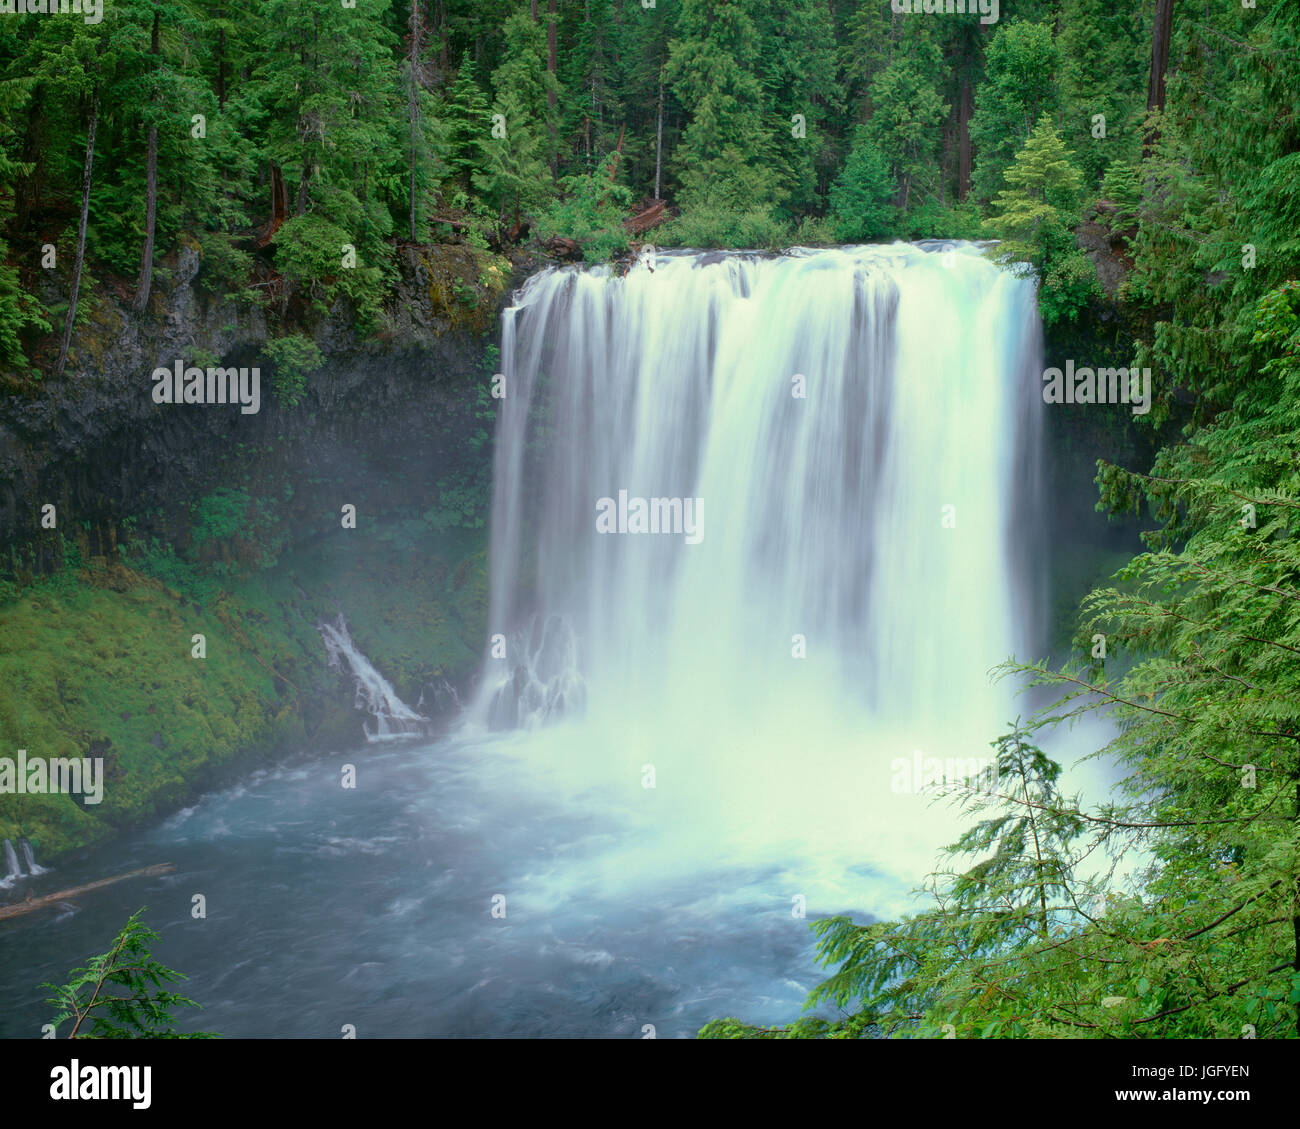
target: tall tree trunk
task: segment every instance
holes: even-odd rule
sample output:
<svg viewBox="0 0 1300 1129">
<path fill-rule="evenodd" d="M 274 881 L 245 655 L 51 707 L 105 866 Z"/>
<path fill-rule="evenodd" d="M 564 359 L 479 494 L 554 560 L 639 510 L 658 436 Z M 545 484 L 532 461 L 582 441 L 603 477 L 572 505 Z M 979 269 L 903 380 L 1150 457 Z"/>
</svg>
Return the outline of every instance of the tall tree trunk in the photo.
<svg viewBox="0 0 1300 1129">
<path fill-rule="evenodd" d="M 552 78 L 557 78 L 558 51 L 557 32 L 558 15 L 557 10 L 557 0 L 548 0 L 547 47 L 548 54 L 547 69 Z M 553 109 L 556 105 L 556 93 L 553 87 L 548 92 L 548 105 Z"/>
<path fill-rule="evenodd" d="M 971 187 L 972 153 L 969 125 L 973 112 L 973 92 L 969 77 L 963 74 L 959 101 L 958 140 L 958 200 L 964 202 Z"/>
<path fill-rule="evenodd" d="M 156 124 L 151 124 L 148 131 L 146 181 L 146 208 L 144 244 L 142 254 L 141 272 L 132 308 L 141 313 L 146 309 L 151 290 L 155 241 L 157 201 L 157 179 L 158 129 Z"/>
<path fill-rule="evenodd" d="M 216 89 L 219 111 L 224 112 L 226 97 L 226 47 L 224 25 L 217 29 L 217 56 Z M 224 23 L 227 11 L 225 3 L 220 3 L 215 10 L 216 18 Z"/>
<path fill-rule="evenodd" d="M 223 112 L 226 98 L 226 67 L 224 27 L 218 31 L 218 50 L 216 91 L 218 99 L 219 112 Z M 220 14 L 224 15 L 224 8 Z"/>
<path fill-rule="evenodd" d="M 557 123 L 555 119 L 557 96 L 555 85 L 557 81 L 558 57 L 557 27 L 558 21 L 557 0 L 548 0 L 547 39 L 547 70 L 552 80 L 547 92 L 547 99 L 549 114 L 548 128 L 551 144 L 550 166 L 553 179 L 558 176 L 559 156 L 557 138 Z"/>
<path fill-rule="evenodd" d="M 440 74 L 445 77 L 449 69 L 449 38 L 447 30 L 447 9 L 445 0 L 436 0 L 434 8 L 439 44 L 439 62 Z"/>
<path fill-rule="evenodd" d="M 1155 110 L 1163 111 L 1165 104 L 1165 81 L 1169 58 L 1174 0 L 1157 0 L 1152 32 L 1152 52 L 1147 104 L 1148 112 Z M 1149 153 L 1158 135 L 1153 130 L 1144 140 L 1144 156 Z"/>
<path fill-rule="evenodd" d="M 270 168 L 271 210 L 267 228 L 268 234 L 266 238 L 270 239 L 287 217 L 288 209 L 288 188 L 281 169 L 272 162 Z"/>
<path fill-rule="evenodd" d="M 87 138 L 82 190 L 82 199 L 78 233 L 78 239 L 73 271 L 73 277 L 64 333 L 55 374 L 61 376 L 65 367 L 75 321 L 83 266 L 88 219 L 89 198 L 91 189 L 98 117 L 98 86 L 92 92 L 92 105 Z"/>
<path fill-rule="evenodd" d="M 156 228 L 158 165 L 158 128 L 156 122 L 151 122 L 148 132 L 146 167 L 146 206 L 145 229 L 140 277 L 132 308 L 141 313 L 146 309 L 151 289 Z M 155 78 L 157 74 L 157 60 L 160 50 L 160 14 L 155 7 L 151 38 L 151 54 L 154 58 Z M 157 94 L 156 89 L 153 100 L 156 104 Z"/>
<path fill-rule="evenodd" d="M 420 131 L 419 72 L 420 68 L 422 23 L 420 15 L 419 0 L 411 0 L 410 11 L 410 46 L 408 60 L 408 115 L 410 152 L 409 157 L 409 219 L 410 239 L 413 243 L 417 241 L 417 208 L 416 203 L 417 151 Z"/>
<path fill-rule="evenodd" d="M 661 192 L 661 169 L 663 121 L 663 80 L 661 67 L 659 81 L 657 123 L 656 147 L 655 183 L 654 196 L 656 200 L 662 199 Z"/>
</svg>

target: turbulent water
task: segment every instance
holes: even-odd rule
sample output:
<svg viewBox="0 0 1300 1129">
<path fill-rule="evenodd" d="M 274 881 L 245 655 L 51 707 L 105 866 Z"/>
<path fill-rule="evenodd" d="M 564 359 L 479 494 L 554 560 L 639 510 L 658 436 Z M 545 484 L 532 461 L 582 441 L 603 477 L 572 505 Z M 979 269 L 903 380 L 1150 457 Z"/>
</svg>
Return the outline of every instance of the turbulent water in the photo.
<svg viewBox="0 0 1300 1129">
<path fill-rule="evenodd" d="M 170 858 L 177 874 L 105 891 L 75 907 L 5 926 L 0 1034 L 29 1034 L 44 1012 L 32 987 L 101 948 L 127 912 L 146 901 L 164 938 L 159 954 L 193 977 L 185 988 L 209 1009 L 186 1025 L 239 1034 L 400 1035 L 690 1034 L 711 1017 L 788 1021 L 819 977 L 806 920 L 828 913 L 895 914 L 954 830 L 953 815 L 921 795 L 920 763 L 981 757 L 1014 713 L 1009 689 L 989 684 L 990 667 L 1037 644 L 1042 511 L 1037 491 L 1039 334 L 1032 281 L 998 270 L 973 246 L 895 246 L 786 254 L 662 254 L 627 271 L 552 269 L 530 279 L 505 317 L 492 538 L 491 610 L 482 689 L 459 733 L 435 745 L 374 746 L 260 775 L 40 882 L 42 891 Z M 346 658 L 375 721 L 416 723 L 340 627 L 323 630 L 332 652 Z M 357 789 L 338 787 L 344 762 L 357 766 Z M 208 918 L 190 917 L 192 894 L 207 895 Z"/>
</svg>

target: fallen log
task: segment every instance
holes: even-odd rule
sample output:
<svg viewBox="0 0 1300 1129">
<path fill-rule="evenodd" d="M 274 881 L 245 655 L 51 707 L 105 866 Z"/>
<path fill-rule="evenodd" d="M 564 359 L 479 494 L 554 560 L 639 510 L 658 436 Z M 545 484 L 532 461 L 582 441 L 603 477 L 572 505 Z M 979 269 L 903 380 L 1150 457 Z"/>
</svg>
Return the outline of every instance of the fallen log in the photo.
<svg viewBox="0 0 1300 1129">
<path fill-rule="evenodd" d="M 174 863 L 161 863 L 113 877 L 104 879 L 37 898 L 28 897 L 26 901 L 6 906 L 0 906 L 0 920 L 16 917 L 134 877 L 143 876 L 157 876 L 175 871 Z"/>
<path fill-rule="evenodd" d="M 547 251 L 557 258 L 566 259 L 574 259 L 581 258 L 582 253 L 580 244 L 569 238 L 557 235 L 544 240 L 541 245 L 543 249 Z"/>
<path fill-rule="evenodd" d="M 625 228 L 630 235 L 639 235 L 667 219 L 666 202 L 661 200 L 655 202 L 640 212 L 624 221 Z"/>
</svg>

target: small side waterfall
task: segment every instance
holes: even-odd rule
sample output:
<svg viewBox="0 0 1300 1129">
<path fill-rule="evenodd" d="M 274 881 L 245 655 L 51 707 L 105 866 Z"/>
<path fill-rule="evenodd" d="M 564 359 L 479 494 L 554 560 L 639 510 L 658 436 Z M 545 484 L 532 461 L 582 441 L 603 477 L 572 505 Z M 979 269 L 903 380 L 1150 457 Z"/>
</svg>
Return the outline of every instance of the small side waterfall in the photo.
<svg viewBox="0 0 1300 1129">
<path fill-rule="evenodd" d="M 28 869 L 28 874 L 33 877 L 46 873 L 48 869 L 37 864 L 34 856 L 34 852 L 29 840 L 24 837 L 19 840 L 19 846 Z"/>
<path fill-rule="evenodd" d="M 424 735 L 428 730 L 427 720 L 400 699 L 392 686 L 375 668 L 365 655 L 358 650 L 350 636 L 344 617 L 340 615 L 335 624 L 323 622 L 317 625 L 327 649 L 330 668 L 347 669 L 356 682 L 356 706 L 367 711 L 373 720 L 373 727 L 367 722 L 363 726 L 367 740 L 372 742 Z"/>
<path fill-rule="evenodd" d="M 415 709 L 426 717 L 434 717 L 459 715 L 464 708 L 455 687 L 443 677 L 435 684 L 427 684 L 422 690 Z"/>
<path fill-rule="evenodd" d="M 9 889 L 16 880 L 22 877 L 17 854 L 11 841 L 6 838 L 3 842 L 3 858 L 4 876 L 0 881 L 0 888 Z"/>
</svg>

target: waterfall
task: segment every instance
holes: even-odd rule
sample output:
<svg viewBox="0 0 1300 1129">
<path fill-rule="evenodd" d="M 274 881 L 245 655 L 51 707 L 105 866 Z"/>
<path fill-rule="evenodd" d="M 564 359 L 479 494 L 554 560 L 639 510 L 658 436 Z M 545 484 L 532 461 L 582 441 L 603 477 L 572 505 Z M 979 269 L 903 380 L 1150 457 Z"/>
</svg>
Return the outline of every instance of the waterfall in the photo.
<svg viewBox="0 0 1300 1129">
<path fill-rule="evenodd" d="M 17 855 L 12 842 L 6 838 L 3 842 L 4 877 L 0 881 L 0 888 L 8 888 L 12 886 L 14 881 L 22 877 Z"/>
<path fill-rule="evenodd" d="M 463 709 L 463 704 L 454 686 L 446 678 L 441 678 L 435 683 L 429 683 L 422 688 L 420 697 L 415 708 L 425 717 L 431 717 L 449 715 L 459 715 Z"/>
<path fill-rule="evenodd" d="M 344 665 L 355 681 L 356 691 L 355 705 L 369 713 L 374 723 L 373 729 L 367 722 L 363 726 L 367 740 L 371 742 L 421 735 L 427 733 L 427 720 L 413 710 L 400 699 L 392 686 L 357 648 L 350 636 L 344 619 L 341 614 L 334 624 L 323 622 L 317 625 L 327 650 L 331 668 L 343 669 Z"/>
<path fill-rule="evenodd" d="M 19 845 L 30 876 L 35 877 L 48 872 L 48 868 L 42 867 L 36 863 L 33 849 L 29 840 L 24 837 L 19 840 Z"/>
<path fill-rule="evenodd" d="M 600 755 L 661 761 L 679 749 L 694 786 L 733 792 L 758 773 L 805 787 L 794 761 L 836 762 L 846 787 L 866 795 L 887 792 L 894 757 L 984 753 L 1013 713 L 1005 691 L 989 684 L 988 669 L 1035 643 L 1042 569 L 1033 570 L 1042 504 L 1038 491 L 1041 343 L 1033 279 L 995 266 L 976 245 L 897 245 L 785 253 L 665 253 L 630 268 L 550 268 L 529 279 L 503 317 L 502 365 L 507 384 L 498 424 L 492 526 L 489 646 L 474 717 L 492 728 L 526 728 L 567 718 L 602 733 Z"/>
</svg>

